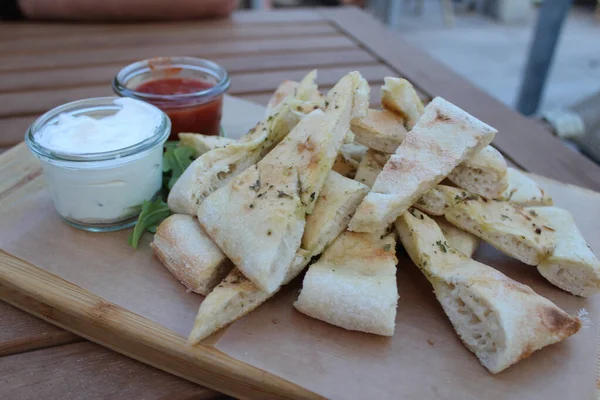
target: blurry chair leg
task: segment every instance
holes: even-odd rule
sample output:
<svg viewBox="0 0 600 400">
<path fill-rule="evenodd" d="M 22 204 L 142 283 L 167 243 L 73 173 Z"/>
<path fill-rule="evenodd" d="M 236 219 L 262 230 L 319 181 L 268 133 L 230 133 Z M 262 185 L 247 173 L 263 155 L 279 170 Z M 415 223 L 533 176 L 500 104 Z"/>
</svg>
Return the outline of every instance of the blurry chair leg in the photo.
<svg viewBox="0 0 600 400">
<path fill-rule="evenodd" d="M 519 95 L 517 105 L 517 110 L 525 115 L 532 115 L 537 111 L 547 77 L 548 72 L 553 59 L 555 47 L 559 37 L 562 26 L 571 5 L 571 0 L 545 0 L 540 8 L 535 29 L 535 35 L 531 46 Z"/>
<path fill-rule="evenodd" d="M 444 21 L 446 25 L 452 27 L 455 25 L 455 21 L 454 10 L 452 0 L 440 0 Z"/>
<path fill-rule="evenodd" d="M 402 5 L 401 0 L 389 0 L 387 9 L 386 22 L 391 28 L 397 28 L 399 24 L 399 17 L 401 13 Z"/>
</svg>

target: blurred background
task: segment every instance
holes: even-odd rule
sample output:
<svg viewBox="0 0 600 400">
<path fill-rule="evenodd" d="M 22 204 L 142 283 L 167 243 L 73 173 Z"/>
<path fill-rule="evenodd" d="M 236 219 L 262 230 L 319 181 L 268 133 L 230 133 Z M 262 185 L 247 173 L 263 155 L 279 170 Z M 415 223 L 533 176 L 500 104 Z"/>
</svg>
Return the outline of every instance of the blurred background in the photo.
<svg viewBox="0 0 600 400">
<path fill-rule="evenodd" d="M 400 34 L 402 38 L 451 68 L 500 101 L 524 114 L 542 119 L 549 129 L 573 147 L 581 150 L 596 161 L 600 161 L 600 0 L 393 0 L 257 0 L 240 2 L 238 7 L 264 9 L 294 7 L 333 6 L 352 4 L 365 9 Z"/>
</svg>

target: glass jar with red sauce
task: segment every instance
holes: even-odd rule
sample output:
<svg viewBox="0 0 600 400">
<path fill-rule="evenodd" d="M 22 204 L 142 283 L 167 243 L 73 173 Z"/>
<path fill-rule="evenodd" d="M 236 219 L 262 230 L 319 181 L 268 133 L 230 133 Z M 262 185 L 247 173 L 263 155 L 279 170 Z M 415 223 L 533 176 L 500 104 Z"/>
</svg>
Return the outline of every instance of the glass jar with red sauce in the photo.
<svg viewBox="0 0 600 400">
<path fill-rule="evenodd" d="M 207 135 L 221 135 L 220 123 L 222 112 L 223 97 L 230 84 L 229 75 L 223 67 L 209 60 L 191 57 L 161 57 L 135 62 L 122 69 L 113 80 L 113 89 L 118 96 L 135 98 L 155 105 L 167 114 L 171 120 L 172 128 L 169 140 L 177 140 L 180 132 L 200 133 Z"/>
</svg>

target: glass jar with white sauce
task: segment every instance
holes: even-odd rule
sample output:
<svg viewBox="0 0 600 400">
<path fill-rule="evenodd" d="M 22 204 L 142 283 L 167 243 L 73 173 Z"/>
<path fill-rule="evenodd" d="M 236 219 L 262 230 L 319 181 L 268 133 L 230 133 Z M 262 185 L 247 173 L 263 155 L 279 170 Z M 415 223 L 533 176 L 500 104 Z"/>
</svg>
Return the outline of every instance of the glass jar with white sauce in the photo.
<svg viewBox="0 0 600 400">
<path fill-rule="evenodd" d="M 80 100 L 63 105 L 51 110 L 40 117 L 31 125 L 26 134 L 25 141 L 30 149 L 41 161 L 48 187 L 52 194 L 55 207 L 59 215 L 72 226 L 85 230 L 99 232 L 123 229 L 135 225 L 143 200 L 152 200 L 162 188 L 162 165 L 163 145 L 170 133 L 171 125 L 169 118 L 157 107 L 135 99 L 111 97 Z"/>
</svg>

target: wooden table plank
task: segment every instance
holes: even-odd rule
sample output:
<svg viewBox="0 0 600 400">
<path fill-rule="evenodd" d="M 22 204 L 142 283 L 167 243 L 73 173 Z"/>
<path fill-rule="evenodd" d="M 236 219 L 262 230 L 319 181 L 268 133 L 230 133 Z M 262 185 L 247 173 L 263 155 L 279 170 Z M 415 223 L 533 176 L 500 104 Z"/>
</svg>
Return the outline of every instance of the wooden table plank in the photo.
<svg viewBox="0 0 600 400">
<path fill-rule="evenodd" d="M 88 400 L 131 399 L 181 399 L 207 400 L 212 399 L 225 399 L 229 397 L 161 371 L 89 342 L 84 342 L 29 352 L 0 358 L 0 385 L 3 399 L 84 399 Z"/>
<path fill-rule="evenodd" d="M 14 40 L 14 38 L 24 38 L 32 36 L 52 36 L 56 38 L 63 36 L 70 36 L 76 28 L 78 34 L 93 34 L 113 32 L 142 31 L 151 31 L 169 26 L 174 27 L 187 27 L 200 25 L 225 24 L 232 22 L 237 25 L 275 23 L 281 24 L 302 22 L 307 23 L 322 21 L 325 19 L 313 10 L 306 9 L 296 10 L 276 10 L 266 11 L 244 10 L 238 11 L 228 18 L 209 21 L 190 21 L 164 22 L 148 22 L 136 24 L 102 23 L 90 23 L 80 24 L 76 23 L 28 22 L 19 21 L 15 22 L 3 21 L 0 25 L 0 40 Z"/>
<path fill-rule="evenodd" d="M 212 59 L 219 56 L 284 52 L 296 52 L 300 51 L 311 52 L 316 50 L 339 49 L 349 49 L 356 48 L 356 44 L 344 35 L 334 35 L 322 38 L 274 38 L 266 40 L 238 40 L 230 42 L 200 43 L 191 43 L 175 45 L 151 45 L 109 49 L 105 48 L 76 51 L 62 51 L 58 50 L 42 56 L 38 54 L 25 54 L 3 55 L 0 65 L 0 71 L 22 71 L 47 68 L 60 68 L 76 66 L 94 66 L 118 63 L 124 64 L 142 59 L 154 57 L 158 55 L 165 57 L 182 55 L 199 56 Z"/>
<path fill-rule="evenodd" d="M 351 49 L 331 50 L 299 54 L 295 56 L 288 53 L 278 54 L 232 56 L 217 57 L 212 59 L 228 70 L 230 74 L 242 72 L 275 71 L 280 72 L 285 70 L 302 68 L 306 71 L 313 68 L 340 66 L 346 66 L 350 68 L 362 65 L 382 65 L 368 53 L 360 48 Z M 0 92 L 31 91 L 29 90 L 88 86 L 94 84 L 109 84 L 117 73 L 125 64 L 117 63 L 112 65 L 98 66 L 72 67 L 48 70 L 16 71 L 0 73 Z"/>
<path fill-rule="evenodd" d="M 218 41 L 227 41 L 238 40 L 298 37 L 324 37 L 338 34 L 335 27 L 324 21 L 305 23 L 273 23 L 258 25 L 241 25 L 232 23 L 212 22 L 183 26 L 169 24 L 159 25 L 154 30 L 139 29 L 122 31 L 118 30 L 110 30 L 101 34 L 94 32 L 87 34 L 68 35 L 58 39 L 53 36 L 23 38 L 0 41 L 0 53 L 12 54 L 25 53 L 48 53 L 54 51 L 57 47 L 61 50 L 70 50 L 96 48 L 108 48 L 190 43 L 212 43 Z M 123 25 L 124 30 L 132 25 Z"/>
<path fill-rule="evenodd" d="M 21 116 L 42 113 L 58 105 L 79 99 L 92 97 L 109 96 L 114 95 L 110 86 L 106 81 L 101 84 L 82 87 L 64 88 L 18 92 L 0 93 L 0 117 Z M 241 73 L 232 75 L 232 81 L 229 93 L 233 95 L 238 95 L 246 93 L 267 92 L 273 92 L 284 79 L 299 79 L 309 71 L 305 68 L 301 68 L 279 72 Z M 327 86 L 333 85 L 349 71 L 349 67 L 338 67 L 334 68 L 319 68 L 317 83 Z M 394 74 L 392 70 L 382 65 L 368 65 L 357 68 L 369 82 L 381 82 L 386 75 Z"/>
<path fill-rule="evenodd" d="M 0 329 L 0 357 L 39 349 L 83 341 L 79 336 L 45 322 L 22 311 L 4 302 L 0 301 L 0 314 L 2 317 L 2 329 Z"/>
<path fill-rule="evenodd" d="M 499 130 L 494 144 L 522 168 L 563 182 L 576 184 L 596 190 L 600 190 L 600 167 L 583 155 L 569 149 L 558 139 L 551 135 L 535 122 L 523 116 L 477 88 L 471 83 L 422 51 L 401 40 L 400 35 L 388 30 L 379 22 L 372 17 L 356 8 L 321 9 L 322 16 L 332 20 L 346 33 L 422 90 L 432 96 L 441 96 L 461 107 Z"/>
</svg>

